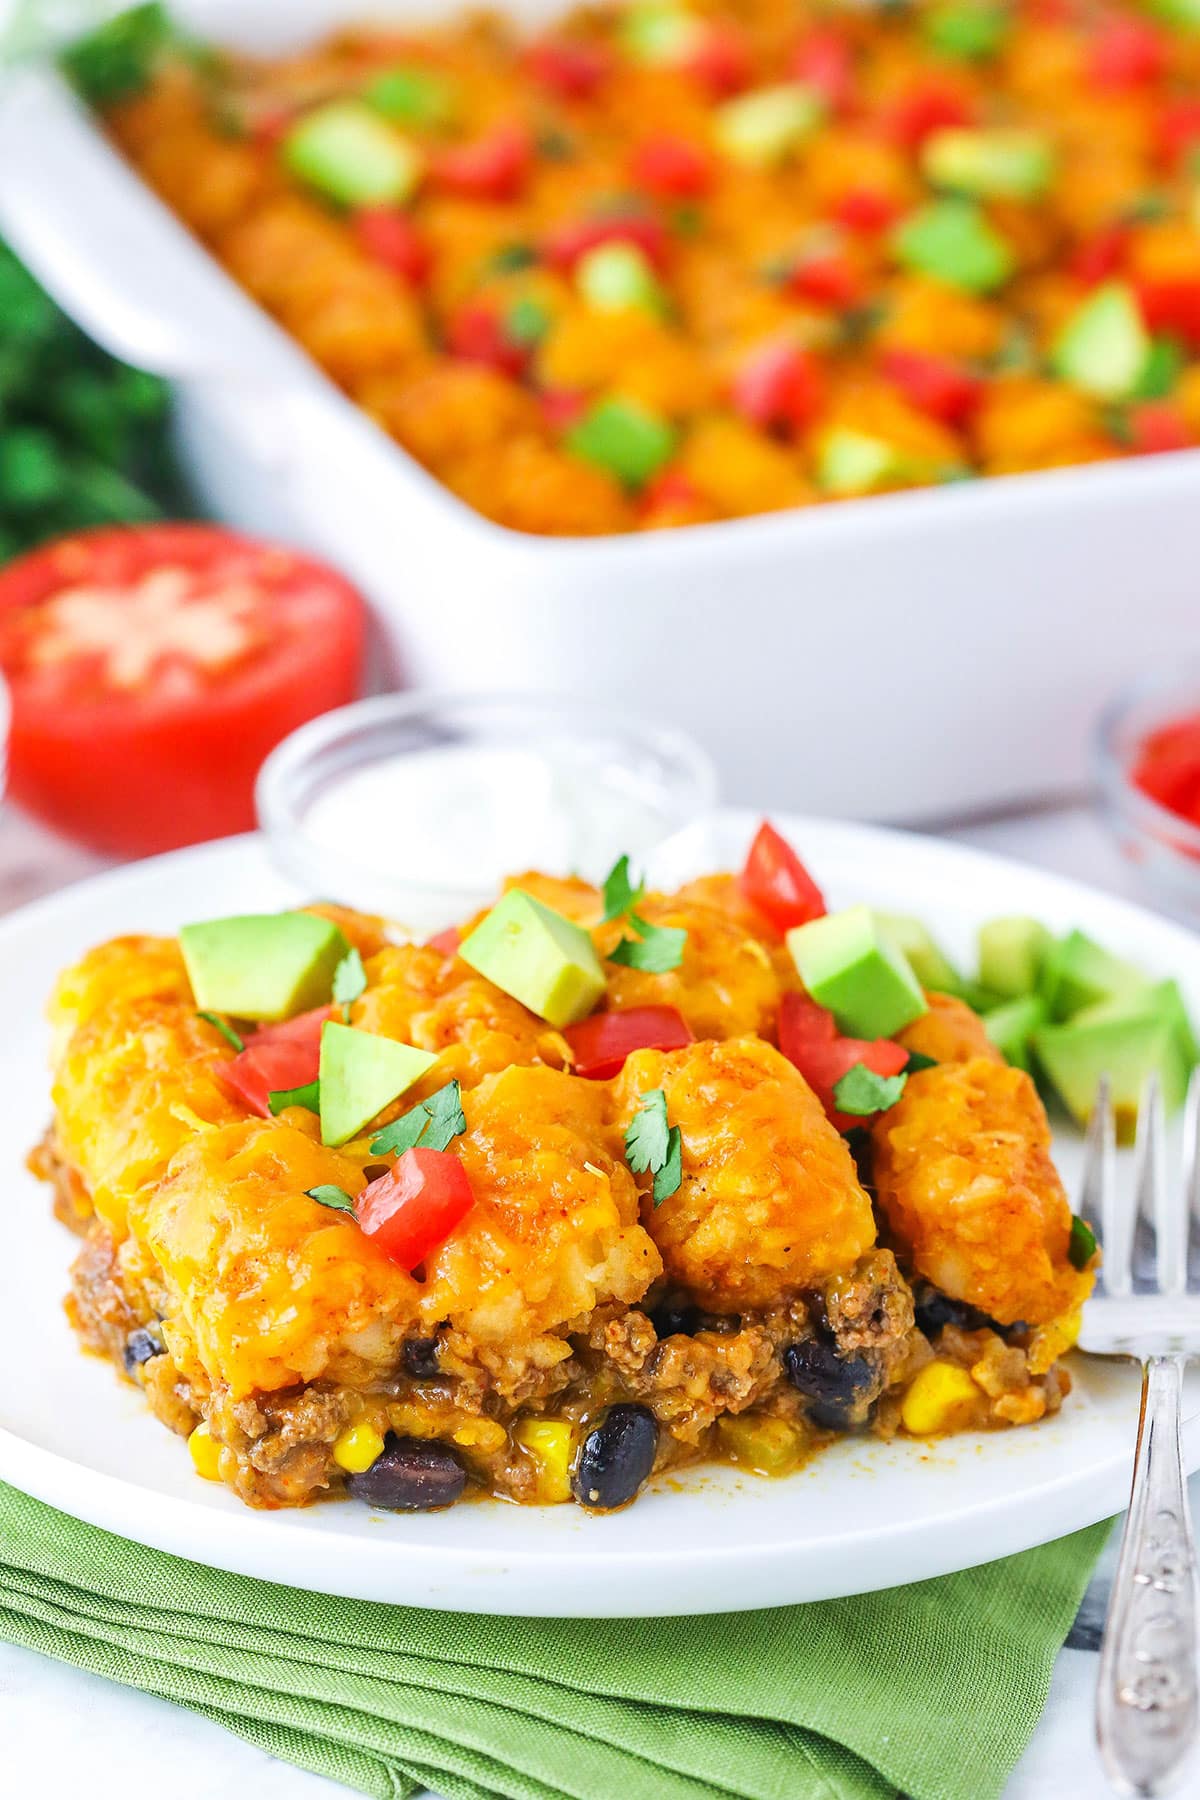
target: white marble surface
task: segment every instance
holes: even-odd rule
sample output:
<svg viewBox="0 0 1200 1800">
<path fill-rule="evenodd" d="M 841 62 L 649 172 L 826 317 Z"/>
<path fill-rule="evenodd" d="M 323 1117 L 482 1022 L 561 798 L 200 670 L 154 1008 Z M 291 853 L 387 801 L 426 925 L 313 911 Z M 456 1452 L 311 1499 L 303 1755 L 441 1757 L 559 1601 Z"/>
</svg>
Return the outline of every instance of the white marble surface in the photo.
<svg viewBox="0 0 1200 1800">
<path fill-rule="evenodd" d="M 272 1760 L 222 1729 L 170 1705 L 0 1642 L 0 1795 L 35 1795 L 58 1800 L 86 1791 L 92 1800 L 124 1800 L 128 1794 L 169 1794 L 173 1800 L 222 1800 L 231 1793 L 252 1793 L 256 1800 L 334 1800 L 346 1790 Z M 1005 1800 L 1102 1800 L 1110 1794 L 1093 1747 L 1091 1717 L 1098 1634 L 1107 1592 L 1110 1552 L 1093 1583 L 1074 1632 L 1056 1667 L 1050 1699 L 1033 1741 L 1006 1791 Z M 966 826 L 946 834 L 1142 899 L 1133 873 L 1122 863 L 1089 812 L 1083 807 Z M 99 864 L 55 841 L 10 811 L 0 813 L 0 912 L 90 872 Z M 1200 1477 L 1192 1486 L 1193 1513 L 1200 1519 Z"/>
</svg>

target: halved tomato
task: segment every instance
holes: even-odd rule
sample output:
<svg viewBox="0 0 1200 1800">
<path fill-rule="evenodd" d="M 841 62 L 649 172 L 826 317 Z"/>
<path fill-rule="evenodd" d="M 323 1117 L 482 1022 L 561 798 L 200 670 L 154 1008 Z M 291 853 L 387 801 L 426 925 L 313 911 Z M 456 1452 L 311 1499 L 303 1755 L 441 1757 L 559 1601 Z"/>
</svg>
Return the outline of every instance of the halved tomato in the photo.
<svg viewBox="0 0 1200 1800">
<path fill-rule="evenodd" d="M 300 723 L 354 698 L 359 690 L 365 627 L 364 601 L 345 578 L 306 556 L 200 523 L 86 531 L 41 547 L 0 570 L 0 666 L 12 693 L 10 784 L 13 799 L 58 830 L 104 852 L 139 856 L 253 827 L 253 781 L 268 751 Z"/>
</svg>

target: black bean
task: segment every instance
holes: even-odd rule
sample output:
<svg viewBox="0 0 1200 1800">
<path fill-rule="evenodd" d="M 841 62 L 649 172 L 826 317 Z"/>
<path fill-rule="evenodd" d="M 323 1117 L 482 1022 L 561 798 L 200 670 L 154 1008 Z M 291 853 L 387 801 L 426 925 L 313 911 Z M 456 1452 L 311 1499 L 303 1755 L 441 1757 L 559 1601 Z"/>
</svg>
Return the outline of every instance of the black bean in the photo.
<svg viewBox="0 0 1200 1800">
<path fill-rule="evenodd" d="M 826 1429 L 847 1430 L 853 1422 L 852 1415 L 872 1393 L 878 1379 L 873 1363 L 864 1356 L 841 1357 L 835 1347 L 812 1338 L 788 1346 L 784 1352 L 784 1363 L 789 1380 L 810 1401 L 809 1416 L 815 1424 Z"/>
<path fill-rule="evenodd" d="M 368 1471 L 350 1477 L 347 1484 L 350 1494 L 370 1505 L 388 1510 L 421 1511 L 450 1506 L 461 1496 L 466 1482 L 466 1472 L 453 1450 L 434 1441 L 389 1435 L 383 1452 Z"/>
<path fill-rule="evenodd" d="M 581 1506 L 602 1511 L 622 1507 L 634 1498 L 652 1471 L 658 1444 L 658 1428 L 653 1415 L 645 1406 L 620 1403 L 609 1408 L 600 1424 L 589 1433 L 581 1448 L 572 1477 L 572 1489 Z"/>
<path fill-rule="evenodd" d="M 926 1336 L 933 1336 L 948 1324 L 963 1330 L 977 1330 L 990 1324 L 988 1317 L 966 1303 L 956 1300 L 925 1283 L 916 1290 L 915 1320 L 918 1327 Z"/>
<path fill-rule="evenodd" d="M 700 1313 L 696 1306 L 682 1301 L 665 1301 L 651 1312 L 650 1317 L 657 1335 L 660 1340 L 676 1335 L 693 1335 L 698 1328 Z"/>
<path fill-rule="evenodd" d="M 126 1373 L 132 1376 L 136 1368 L 158 1356 L 164 1354 L 164 1346 L 160 1338 L 154 1331 L 144 1328 L 136 1328 L 128 1335 L 123 1352 L 123 1362 Z"/>
<path fill-rule="evenodd" d="M 407 1373 L 414 1379 L 423 1380 L 436 1378 L 440 1373 L 438 1359 L 438 1338 L 412 1338 L 405 1341 L 403 1348 L 403 1358 Z"/>
</svg>

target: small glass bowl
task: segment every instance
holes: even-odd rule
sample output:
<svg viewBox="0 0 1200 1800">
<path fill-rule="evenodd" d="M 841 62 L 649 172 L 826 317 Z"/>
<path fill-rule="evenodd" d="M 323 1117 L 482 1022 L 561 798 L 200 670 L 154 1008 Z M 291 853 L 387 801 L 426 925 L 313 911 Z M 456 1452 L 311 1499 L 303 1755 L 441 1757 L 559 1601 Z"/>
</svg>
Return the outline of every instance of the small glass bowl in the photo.
<svg viewBox="0 0 1200 1800">
<path fill-rule="evenodd" d="M 1200 828 L 1162 806 L 1133 783 L 1132 769 L 1147 735 L 1190 714 L 1200 714 L 1200 661 L 1183 662 L 1168 674 L 1147 675 L 1117 695 L 1103 712 L 1095 730 L 1094 753 L 1100 809 L 1123 854 L 1136 866 L 1167 909 L 1186 917 L 1200 919 Z"/>
<path fill-rule="evenodd" d="M 259 820 L 276 864 L 307 893 L 383 914 L 420 930 L 460 920 L 494 897 L 504 875 L 530 867 L 599 881 L 623 852 L 635 856 L 713 807 L 718 787 L 710 757 L 685 735 L 577 698 L 536 694 L 402 693 L 356 702 L 303 725 L 272 752 L 259 774 L 256 793 Z"/>
</svg>

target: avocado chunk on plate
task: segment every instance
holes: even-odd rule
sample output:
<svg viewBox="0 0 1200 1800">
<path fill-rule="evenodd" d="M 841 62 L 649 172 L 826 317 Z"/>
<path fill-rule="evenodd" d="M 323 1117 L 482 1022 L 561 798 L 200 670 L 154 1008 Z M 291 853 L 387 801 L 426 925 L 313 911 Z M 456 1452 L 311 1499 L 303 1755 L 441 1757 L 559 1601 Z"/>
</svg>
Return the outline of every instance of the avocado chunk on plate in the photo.
<svg viewBox="0 0 1200 1800">
<path fill-rule="evenodd" d="M 840 1031 L 867 1040 L 891 1036 L 929 1010 L 919 982 L 902 951 L 890 939 L 869 907 L 862 904 L 791 929 L 785 937 L 788 949 L 811 998 L 834 1013 Z"/>
<path fill-rule="evenodd" d="M 558 1030 L 583 1018 L 593 1010 L 605 990 L 605 975 L 589 934 L 581 927 L 519 889 L 510 889 L 459 946 L 459 957 Z"/>
<path fill-rule="evenodd" d="M 180 933 L 180 944 L 197 1007 L 246 1020 L 278 1023 L 329 1001 L 335 970 L 350 948 L 341 930 L 330 921 L 304 911 L 277 914 L 236 916 L 184 926 Z"/>
</svg>

